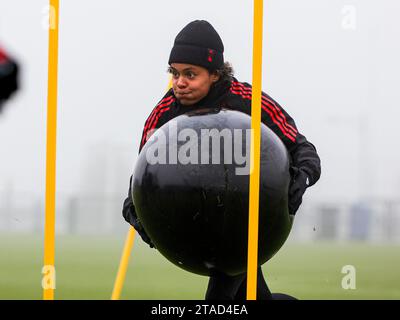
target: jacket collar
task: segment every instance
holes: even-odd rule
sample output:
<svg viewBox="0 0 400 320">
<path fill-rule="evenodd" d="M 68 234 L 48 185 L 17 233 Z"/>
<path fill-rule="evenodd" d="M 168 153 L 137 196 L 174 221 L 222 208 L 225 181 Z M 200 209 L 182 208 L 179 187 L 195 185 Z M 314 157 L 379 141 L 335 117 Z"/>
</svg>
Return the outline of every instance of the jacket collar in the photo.
<svg viewBox="0 0 400 320">
<path fill-rule="evenodd" d="M 231 80 L 226 80 L 222 81 L 219 81 L 212 86 L 207 96 L 195 104 L 190 106 L 183 106 L 177 99 L 177 104 L 179 107 L 186 108 L 190 108 L 190 109 L 198 107 L 219 107 L 219 105 L 222 101 L 225 96 L 229 91 L 229 89 L 231 86 Z"/>
</svg>

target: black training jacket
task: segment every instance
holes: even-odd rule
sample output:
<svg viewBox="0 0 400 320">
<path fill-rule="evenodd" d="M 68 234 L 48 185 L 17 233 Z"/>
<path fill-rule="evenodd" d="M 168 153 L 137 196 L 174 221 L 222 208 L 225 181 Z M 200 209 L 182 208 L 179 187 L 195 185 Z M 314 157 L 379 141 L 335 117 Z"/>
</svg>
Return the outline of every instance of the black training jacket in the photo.
<svg viewBox="0 0 400 320">
<path fill-rule="evenodd" d="M 177 116 L 181 115 L 199 107 L 223 107 L 229 109 L 236 110 L 251 115 L 251 102 L 252 88 L 250 84 L 239 82 L 234 77 L 231 81 L 221 81 L 214 85 L 206 97 L 194 105 L 190 106 L 181 105 L 174 95 L 173 91 L 171 88 L 153 110 L 145 123 L 140 145 L 140 151 L 153 131 Z M 261 121 L 277 134 L 286 146 L 291 158 L 291 165 L 305 172 L 309 178 L 310 186 L 316 183 L 320 176 L 321 169 L 320 164 L 320 159 L 313 144 L 308 141 L 305 136 L 299 132 L 294 121 L 290 116 L 279 104 L 266 94 L 262 92 L 262 108 Z"/>
</svg>

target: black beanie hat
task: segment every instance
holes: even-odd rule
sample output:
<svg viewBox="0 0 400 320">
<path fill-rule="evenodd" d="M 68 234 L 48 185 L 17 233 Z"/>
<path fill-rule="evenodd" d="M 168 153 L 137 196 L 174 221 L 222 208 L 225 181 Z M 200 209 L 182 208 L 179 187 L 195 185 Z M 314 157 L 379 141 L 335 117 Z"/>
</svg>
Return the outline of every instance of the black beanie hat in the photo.
<svg viewBox="0 0 400 320">
<path fill-rule="evenodd" d="M 223 43 L 217 32 L 209 22 L 202 20 L 197 20 L 192 22 L 191 22 L 181 30 L 175 39 L 174 45 L 171 51 L 168 63 L 170 64 L 175 63 L 186 63 L 201 66 L 211 71 L 213 71 L 222 67 L 224 63 L 223 53 L 224 49 Z"/>
</svg>

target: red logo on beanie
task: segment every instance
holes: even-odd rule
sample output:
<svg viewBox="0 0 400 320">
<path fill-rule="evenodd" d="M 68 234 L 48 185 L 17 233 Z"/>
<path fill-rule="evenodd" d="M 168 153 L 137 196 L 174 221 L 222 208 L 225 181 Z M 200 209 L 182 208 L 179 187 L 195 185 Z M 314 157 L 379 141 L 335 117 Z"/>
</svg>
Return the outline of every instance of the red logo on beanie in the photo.
<svg viewBox="0 0 400 320">
<path fill-rule="evenodd" d="M 214 54 L 215 56 L 215 51 L 211 49 L 208 49 L 208 61 L 211 63 L 213 60 Z"/>
</svg>

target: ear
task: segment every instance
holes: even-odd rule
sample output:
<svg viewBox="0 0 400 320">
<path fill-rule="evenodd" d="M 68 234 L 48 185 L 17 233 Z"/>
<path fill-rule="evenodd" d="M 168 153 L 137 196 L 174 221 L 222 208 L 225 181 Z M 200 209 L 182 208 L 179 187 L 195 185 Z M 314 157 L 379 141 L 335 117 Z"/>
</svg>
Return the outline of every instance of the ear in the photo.
<svg viewBox="0 0 400 320">
<path fill-rule="evenodd" d="M 220 76 L 218 72 L 213 72 L 211 75 L 211 80 L 213 83 L 217 82 L 220 78 Z"/>
</svg>

